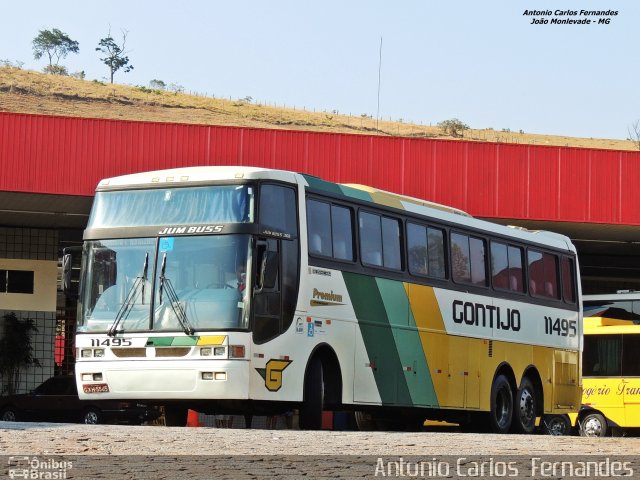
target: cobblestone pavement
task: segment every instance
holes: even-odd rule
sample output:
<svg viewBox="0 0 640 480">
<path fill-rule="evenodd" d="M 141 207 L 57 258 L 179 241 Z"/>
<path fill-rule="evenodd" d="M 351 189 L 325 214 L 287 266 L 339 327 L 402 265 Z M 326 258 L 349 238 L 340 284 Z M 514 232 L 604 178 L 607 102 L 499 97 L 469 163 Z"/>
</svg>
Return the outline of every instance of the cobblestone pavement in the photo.
<svg viewBox="0 0 640 480">
<path fill-rule="evenodd" d="M 0 422 L 0 450 L 3 454 L 140 455 L 305 455 L 313 454 L 334 455 L 531 455 L 600 455 L 640 453 L 640 437 L 586 438 L 573 436 L 557 437 L 541 435 L 505 435 L 435 432 L 351 432 L 276 430 L 253 430 L 148 426 L 83 425 L 20 422 L 14 423 Z"/>
<path fill-rule="evenodd" d="M 0 453 L 6 456 L 37 456 L 41 458 L 72 458 L 76 467 L 65 474 L 67 478 L 238 478 L 374 478 L 377 457 L 418 458 L 433 462 L 442 456 L 475 456 L 487 460 L 520 454 L 519 461 L 524 465 L 536 456 L 560 456 L 564 458 L 584 459 L 588 456 L 637 455 L 640 451 L 640 437 L 598 438 L 476 434 L 444 432 L 399 433 L 385 432 L 348 432 L 276 430 L 253 430 L 148 426 L 99 426 L 37 423 L 0 423 Z M 84 462 L 89 470 L 81 470 Z M 636 471 L 640 477 L 640 465 Z"/>
</svg>

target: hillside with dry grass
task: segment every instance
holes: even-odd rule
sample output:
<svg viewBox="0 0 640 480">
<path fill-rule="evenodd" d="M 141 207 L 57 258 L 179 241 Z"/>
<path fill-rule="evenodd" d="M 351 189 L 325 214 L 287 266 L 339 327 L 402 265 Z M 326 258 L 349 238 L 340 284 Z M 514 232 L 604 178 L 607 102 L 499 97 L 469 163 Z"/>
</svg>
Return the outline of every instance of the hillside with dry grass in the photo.
<svg viewBox="0 0 640 480">
<path fill-rule="evenodd" d="M 352 116 L 329 112 L 317 112 L 301 109 L 279 108 L 263 105 L 245 100 L 234 101 L 140 87 L 105 83 L 64 76 L 56 76 L 10 67 L 0 67 L 0 111 L 9 112 L 112 119 L 234 126 L 364 134 L 373 134 L 425 138 L 450 138 L 438 127 L 399 122 L 381 121 L 377 124 L 375 119 L 364 116 Z M 492 129 L 470 130 L 464 132 L 464 140 L 496 142 L 628 150 L 637 149 L 632 141 L 582 138 L 498 131 Z"/>
</svg>

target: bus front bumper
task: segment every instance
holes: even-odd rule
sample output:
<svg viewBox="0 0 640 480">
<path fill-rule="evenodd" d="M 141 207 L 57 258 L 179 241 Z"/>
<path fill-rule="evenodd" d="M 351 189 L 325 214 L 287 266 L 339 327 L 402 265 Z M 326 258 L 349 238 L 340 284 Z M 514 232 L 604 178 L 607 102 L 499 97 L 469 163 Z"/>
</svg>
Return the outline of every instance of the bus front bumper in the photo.
<svg viewBox="0 0 640 480">
<path fill-rule="evenodd" d="M 164 366 L 158 363 L 148 364 L 144 362 L 117 362 L 117 364 L 103 361 L 95 362 L 76 362 L 76 377 L 79 397 L 84 400 L 91 399 L 136 399 L 161 400 L 204 399 L 239 400 L 248 399 L 249 385 L 250 362 L 246 360 L 197 360 L 185 362 L 180 365 L 173 364 Z"/>
</svg>

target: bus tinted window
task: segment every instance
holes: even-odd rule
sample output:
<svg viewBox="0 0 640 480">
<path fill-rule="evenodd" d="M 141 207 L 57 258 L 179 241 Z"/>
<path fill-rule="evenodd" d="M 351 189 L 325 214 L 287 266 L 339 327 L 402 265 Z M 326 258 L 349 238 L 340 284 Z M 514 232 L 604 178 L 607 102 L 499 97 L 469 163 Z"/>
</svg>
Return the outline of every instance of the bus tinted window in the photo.
<svg viewBox="0 0 640 480">
<path fill-rule="evenodd" d="M 521 248 L 497 242 L 491 242 L 491 255 L 492 283 L 494 288 L 518 292 L 524 292 L 523 271 L 522 257 L 523 257 Z"/>
<path fill-rule="evenodd" d="M 600 377 L 621 376 L 621 359 L 622 335 L 585 335 L 584 340 L 583 363 L 583 376 Z"/>
<path fill-rule="evenodd" d="M 308 247 L 310 254 L 331 257 L 340 260 L 354 261 L 353 238 L 353 223 L 351 209 L 315 200 L 309 199 L 307 203 Z"/>
<path fill-rule="evenodd" d="M 309 253 L 315 255 L 332 256 L 331 226 L 330 205 L 327 203 L 308 199 L 307 206 L 308 243 Z"/>
<path fill-rule="evenodd" d="M 400 234 L 400 229 L 398 220 L 366 212 L 360 212 L 359 216 L 361 253 L 363 263 L 368 265 L 381 266 L 387 268 L 399 270 L 402 266 L 401 259 Z"/>
<path fill-rule="evenodd" d="M 463 283 L 470 283 L 476 285 L 487 285 L 486 270 L 485 241 L 481 239 L 457 233 L 452 233 L 451 238 L 453 279 L 458 282 Z"/>
<path fill-rule="evenodd" d="M 623 335 L 622 364 L 622 375 L 627 376 L 640 377 L 640 337 L 639 333 L 634 335 Z"/>
<path fill-rule="evenodd" d="M 429 227 L 427 230 L 428 234 L 428 247 L 429 269 L 429 275 L 438 278 L 446 278 L 445 259 L 444 236 L 444 231 L 439 229 Z"/>
<path fill-rule="evenodd" d="M 296 209 L 295 194 L 294 189 L 277 185 L 272 185 L 266 184 L 261 187 L 260 204 L 260 223 L 283 233 L 288 233 L 292 235 L 297 235 L 297 220 Z"/>
<path fill-rule="evenodd" d="M 428 255 L 427 229 L 425 227 L 411 223 L 407 223 L 408 260 L 408 265 L 410 273 L 417 275 L 427 275 L 429 270 Z"/>
<path fill-rule="evenodd" d="M 382 257 L 382 240 L 380 220 L 380 216 L 361 211 L 360 216 L 360 232 L 361 254 L 363 263 L 378 266 L 383 266 Z"/>
<path fill-rule="evenodd" d="M 354 260 L 353 251 L 353 226 L 351 210 L 347 208 L 334 205 L 331 205 L 331 212 L 332 232 L 333 240 L 332 238 L 333 254 L 334 258 L 342 260 Z"/>
<path fill-rule="evenodd" d="M 519 247 L 509 246 L 508 248 L 509 270 L 509 288 L 513 291 L 524 292 L 524 284 L 523 249 Z"/>
<path fill-rule="evenodd" d="M 532 295 L 540 297 L 555 298 L 559 298 L 558 279 L 558 261 L 557 256 L 533 250 L 528 250 L 529 285 L 530 291 Z"/>
<path fill-rule="evenodd" d="M 438 278 L 445 278 L 444 236 L 444 232 L 439 229 L 408 223 L 407 230 L 409 271 L 415 275 L 426 275 Z"/>
<path fill-rule="evenodd" d="M 571 303 L 575 303 L 575 287 L 574 264 L 573 260 L 567 257 L 563 257 L 562 262 L 562 271 L 563 293 L 563 297 L 565 301 Z"/>
<path fill-rule="evenodd" d="M 400 228 L 398 220 L 385 217 L 382 217 L 381 221 L 382 229 L 383 257 L 383 265 L 387 268 L 397 269 L 398 270 L 402 268 L 401 259 L 400 236 Z"/>
<path fill-rule="evenodd" d="M 507 245 L 505 244 L 495 242 L 491 242 L 491 257 L 492 283 L 494 288 L 507 290 L 509 285 L 508 272 L 508 260 Z"/>
</svg>

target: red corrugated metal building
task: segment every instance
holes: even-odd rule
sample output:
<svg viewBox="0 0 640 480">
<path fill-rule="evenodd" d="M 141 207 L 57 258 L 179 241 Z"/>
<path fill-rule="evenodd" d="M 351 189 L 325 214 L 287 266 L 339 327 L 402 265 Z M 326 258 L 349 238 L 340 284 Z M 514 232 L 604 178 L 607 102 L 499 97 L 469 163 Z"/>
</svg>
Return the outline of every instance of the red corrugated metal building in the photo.
<svg viewBox="0 0 640 480">
<path fill-rule="evenodd" d="M 640 191 L 637 187 L 640 176 L 640 152 L 631 152 L 543 146 L 418 139 L 244 128 L 106 120 L 0 113 L 0 192 L 19 192 L 73 196 L 91 196 L 99 179 L 133 172 L 189 165 L 252 165 L 306 172 L 337 182 L 361 183 L 461 208 L 475 216 L 500 219 L 519 219 L 561 222 L 583 222 L 619 225 L 640 225 Z"/>
</svg>

